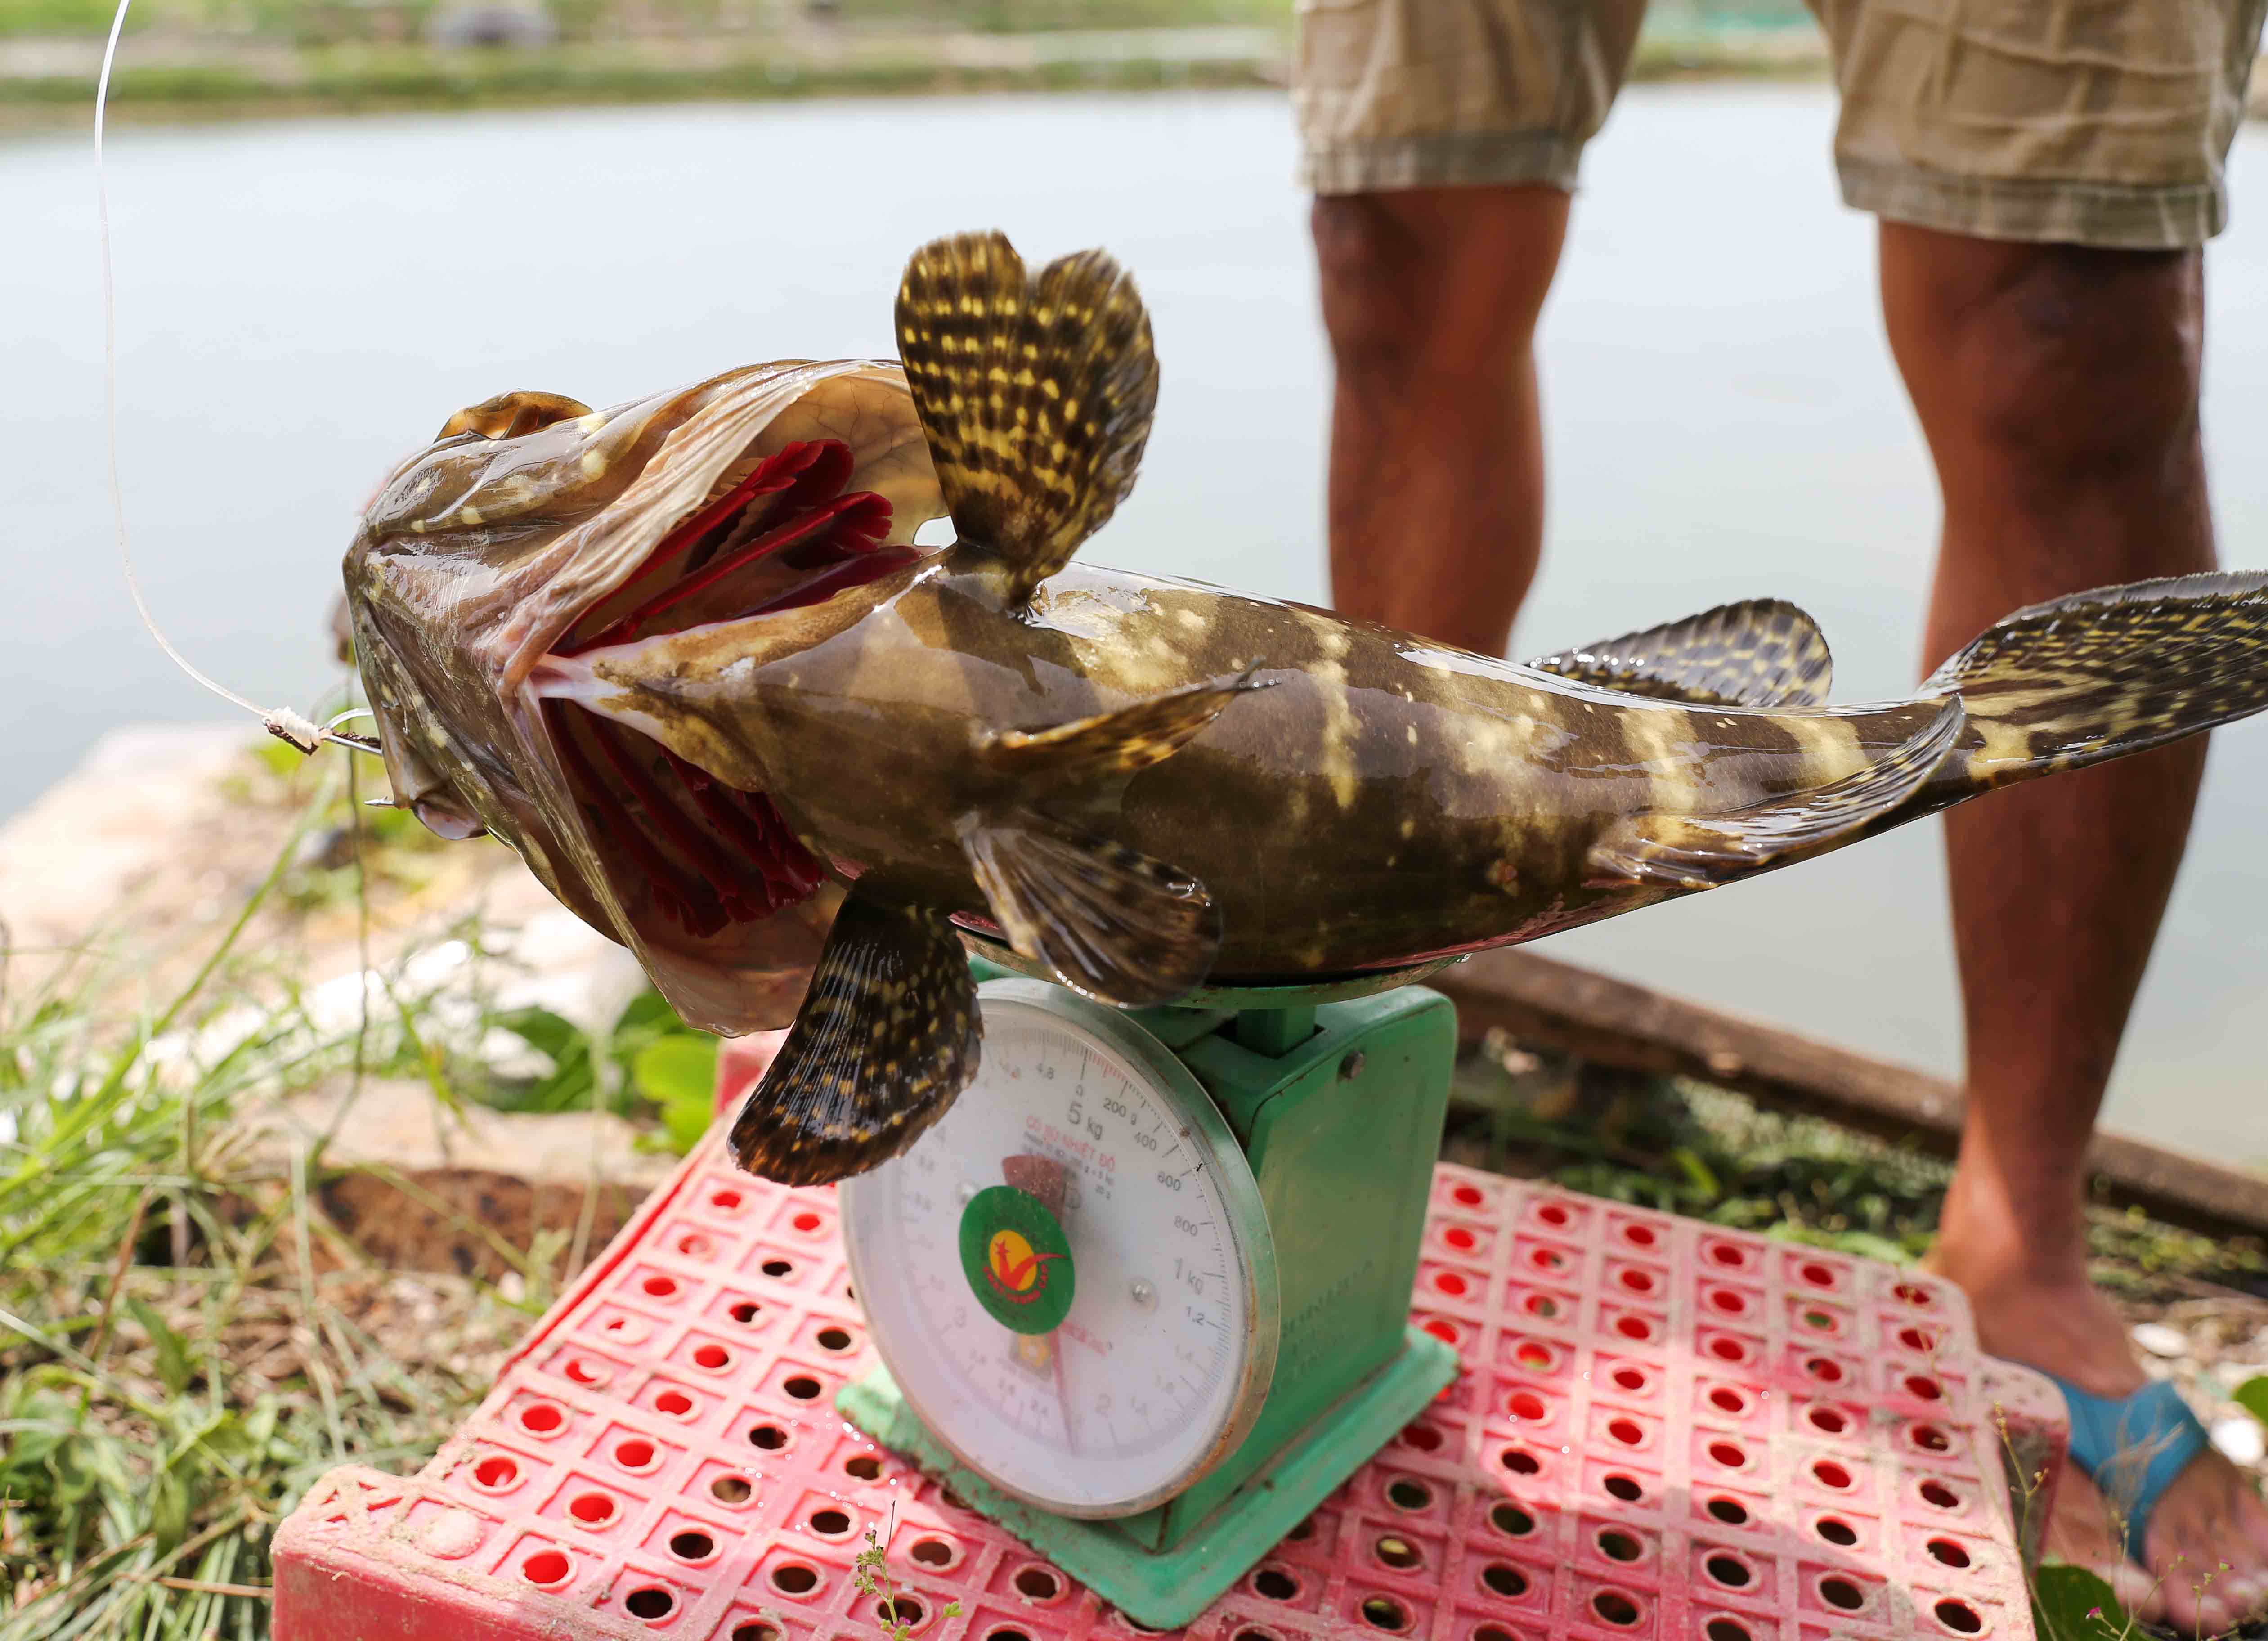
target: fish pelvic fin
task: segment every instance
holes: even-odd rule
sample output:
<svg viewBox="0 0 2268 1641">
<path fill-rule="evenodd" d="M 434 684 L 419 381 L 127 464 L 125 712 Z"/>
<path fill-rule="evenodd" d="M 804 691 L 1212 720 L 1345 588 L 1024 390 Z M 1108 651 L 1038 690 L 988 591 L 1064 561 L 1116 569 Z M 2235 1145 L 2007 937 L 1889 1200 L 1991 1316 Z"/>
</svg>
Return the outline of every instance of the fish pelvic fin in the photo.
<svg viewBox="0 0 2268 1641">
<path fill-rule="evenodd" d="M 752 1174 L 788 1185 L 821 1185 L 865 1172 L 908 1149 L 946 1110 L 978 1070 L 980 1035 L 975 987 L 964 953 L 945 914 L 894 901 L 861 885 L 853 887 L 836 917 L 802 1005 L 776 1059 L 734 1119 L 728 1141 L 738 1163 Z"/>
<path fill-rule="evenodd" d="M 1832 658 L 1825 639 L 1808 614 L 1782 600 L 1753 600 L 1721 606 L 1685 619 L 1532 659 L 1526 666 L 1619 692 L 1711 706 L 1796 707 L 1824 704 L 1832 684 Z"/>
<path fill-rule="evenodd" d="M 1027 810 L 1007 814 L 965 816 L 958 827 L 964 853 L 1001 929 L 1020 954 L 1048 967 L 1064 984 L 1084 995 L 1118 1006 L 1145 1006 L 1170 1002 L 1194 989 L 1208 975 L 1221 943 L 1219 910 L 1202 883 L 1123 844 L 1086 835 Z"/>
<path fill-rule="evenodd" d="M 2201 573 L 2100 589 L 2027 607 L 1997 623 L 1940 667 L 1924 686 L 1926 694 L 1957 694 L 1968 714 L 1966 784 L 1974 791 L 2139 753 L 2268 708 L 2268 571 Z"/>
<path fill-rule="evenodd" d="M 1067 782 L 1130 774 L 1171 756 L 1206 727 L 1239 695 L 1270 685 L 1248 672 L 1226 685 L 1198 685 L 1140 701 L 1123 708 L 1036 731 L 980 731 L 974 747 L 977 760 L 990 770 L 1027 779 Z"/>
<path fill-rule="evenodd" d="M 1840 780 L 1724 813 L 1692 815 L 1651 813 L 1623 817 L 1609 826 L 1587 851 L 1586 886 L 1600 887 L 1656 887 L 1688 890 L 1709 888 L 1855 841 L 1895 816 L 1940 767 L 1962 734 L 1966 717 L 1958 697 L 1948 699 L 1929 723 L 1892 754 Z"/>
<path fill-rule="evenodd" d="M 1005 570 L 1005 600 L 1019 607 L 1107 520 L 1132 487 L 1152 422 L 1159 380 L 1148 315 L 1130 277 L 1099 249 L 1082 252 L 1049 262 L 1034 282 L 1008 239 L 997 232 L 939 239 L 917 251 L 908 264 L 896 303 L 895 325 L 902 361 L 940 487 L 960 539 L 995 556 Z"/>
</svg>

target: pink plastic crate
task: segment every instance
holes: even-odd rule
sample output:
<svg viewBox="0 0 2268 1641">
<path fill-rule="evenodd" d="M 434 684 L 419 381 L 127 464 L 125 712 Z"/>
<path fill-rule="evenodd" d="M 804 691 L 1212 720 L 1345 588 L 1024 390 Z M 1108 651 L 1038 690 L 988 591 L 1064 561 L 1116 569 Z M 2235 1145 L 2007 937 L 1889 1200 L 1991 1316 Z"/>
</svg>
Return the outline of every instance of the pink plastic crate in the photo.
<svg viewBox="0 0 2268 1641">
<path fill-rule="evenodd" d="M 1962 1298 L 1927 1277 L 1446 1166 L 1438 1170 L 1413 1316 L 1462 1355 L 1463 1377 L 1187 1632 L 1208 1641 L 1425 1637 L 1430 1641 L 1825 1641 L 1825 1637 L 2031 1637 L 2004 1454 L 2043 1480 L 2028 1512 L 2040 1518 L 2063 1448 L 2059 1400 L 2037 1375 L 1980 1357 Z M 874 1614 L 849 1576 L 865 1531 L 897 1516 L 889 1563 L 924 1641 L 1071 1641 L 1145 1633 L 839 1418 L 831 1398 L 874 1359 L 844 1272 L 832 1189 L 787 1190 L 736 1172 L 713 1135 L 525 1342 L 481 1409 L 414 1479 L 349 1467 L 325 1477 L 277 1535 L 275 1630 L 280 1641 L 581 1641 L 586 1637 L 790 1641 L 876 1634 Z"/>
</svg>

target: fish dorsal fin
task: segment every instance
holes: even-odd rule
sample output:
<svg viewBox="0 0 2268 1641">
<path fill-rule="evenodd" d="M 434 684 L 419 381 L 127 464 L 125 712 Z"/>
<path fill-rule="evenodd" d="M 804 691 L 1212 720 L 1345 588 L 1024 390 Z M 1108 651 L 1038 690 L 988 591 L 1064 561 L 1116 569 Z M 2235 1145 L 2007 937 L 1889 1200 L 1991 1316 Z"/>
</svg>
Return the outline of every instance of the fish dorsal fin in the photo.
<svg viewBox="0 0 2268 1641">
<path fill-rule="evenodd" d="M 1693 890 L 1711 887 L 1847 843 L 1888 818 L 1909 800 L 1950 753 L 1967 720 L 1956 696 L 1895 752 L 1841 779 L 1722 814 L 1697 815 L 1650 813 L 1625 816 L 1608 827 L 1587 852 L 1586 887 L 1622 887 L 1642 885 Z"/>
<path fill-rule="evenodd" d="M 1094 837 L 1029 811 L 964 817 L 959 828 L 963 850 L 999 926 L 1019 953 L 1049 968 L 1065 985 L 1118 1007 L 1168 1003 L 1195 988 L 1208 975 L 1220 943 L 1219 910 L 1204 887 L 1170 866 L 1109 840 Z"/>
<path fill-rule="evenodd" d="M 1130 774 L 1168 757 L 1208 726 L 1238 695 L 1269 686 L 1247 673 L 1226 685 L 1198 685 L 1134 703 L 1130 706 L 1038 731 L 980 731 L 975 748 L 978 760 L 994 770 L 1031 779 L 1065 781 Z"/>
<path fill-rule="evenodd" d="M 832 925 L 802 1006 L 776 1059 L 736 1117 L 729 1138 L 740 1166 L 762 1177 L 791 1185 L 826 1183 L 866 1171 L 905 1150 L 939 1118 L 976 1072 L 980 1034 L 974 984 L 963 950 L 943 913 L 888 899 L 860 883 L 845 899 Z"/>
<path fill-rule="evenodd" d="M 1615 690 L 1703 705 L 1786 707 L 1822 705 L 1831 688 L 1832 660 L 1827 644 L 1813 620 L 1796 606 L 1779 600 L 1756 600 L 1727 604 L 1683 620 L 1531 660 L 1528 666 Z"/>
<path fill-rule="evenodd" d="M 902 361 L 940 487 L 961 541 L 995 554 L 1005 568 L 1007 602 L 1020 606 L 1103 524 L 1131 489 L 1151 424 L 1158 377 L 1148 316 L 1131 280 L 1108 254 L 1094 249 L 1056 260 L 1033 282 L 1007 238 L 995 233 L 955 235 L 922 247 L 908 263 L 895 313 Z"/>
</svg>

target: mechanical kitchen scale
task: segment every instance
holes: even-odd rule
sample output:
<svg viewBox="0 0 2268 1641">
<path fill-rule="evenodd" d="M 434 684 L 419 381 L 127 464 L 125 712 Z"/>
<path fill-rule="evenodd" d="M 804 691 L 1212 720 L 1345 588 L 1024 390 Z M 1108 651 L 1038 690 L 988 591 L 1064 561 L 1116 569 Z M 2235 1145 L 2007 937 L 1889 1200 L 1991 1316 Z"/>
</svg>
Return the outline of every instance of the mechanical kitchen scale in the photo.
<svg viewBox="0 0 2268 1641">
<path fill-rule="evenodd" d="M 978 1079 L 911 1151 L 839 1189 L 844 1248 L 882 1366 L 841 1391 L 839 1409 L 1142 1624 L 1164 1630 L 1189 1623 L 1453 1380 L 1458 1359 L 1449 1346 L 1408 1324 L 1409 1308 L 1455 1051 L 1454 1009 L 1445 997 L 1410 983 L 1445 963 L 1324 986 L 1204 989 L 1172 1006 L 1120 1012 L 1030 975 L 1007 949 L 971 936 L 985 1039 Z"/>
</svg>

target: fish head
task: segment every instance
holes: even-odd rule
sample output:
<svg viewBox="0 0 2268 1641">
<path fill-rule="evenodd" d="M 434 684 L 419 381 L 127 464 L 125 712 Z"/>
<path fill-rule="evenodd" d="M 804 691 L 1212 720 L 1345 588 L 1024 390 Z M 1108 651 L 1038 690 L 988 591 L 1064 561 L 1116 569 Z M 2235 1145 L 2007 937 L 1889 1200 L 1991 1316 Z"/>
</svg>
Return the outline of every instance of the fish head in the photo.
<svg viewBox="0 0 2268 1641">
<path fill-rule="evenodd" d="M 348 623 L 395 802 L 445 838 L 491 834 L 510 845 L 564 906 L 635 953 L 660 991 L 689 1023 L 727 1034 L 778 1027 L 793 1017 L 841 892 L 743 766 L 720 779 L 629 726 L 534 687 L 549 661 L 598 648 L 828 603 L 915 562 L 914 531 L 946 511 L 903 376 L 893 364 L 842 361 L 756 365 L 603 411 L 549 394 L 509 394 L 460 412 L 389 476 L 365 513 L 344 563 Z"/>
</svg>

